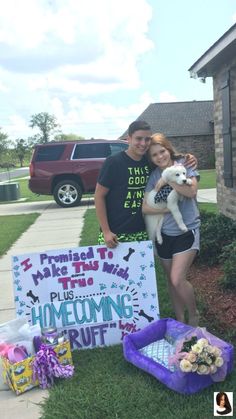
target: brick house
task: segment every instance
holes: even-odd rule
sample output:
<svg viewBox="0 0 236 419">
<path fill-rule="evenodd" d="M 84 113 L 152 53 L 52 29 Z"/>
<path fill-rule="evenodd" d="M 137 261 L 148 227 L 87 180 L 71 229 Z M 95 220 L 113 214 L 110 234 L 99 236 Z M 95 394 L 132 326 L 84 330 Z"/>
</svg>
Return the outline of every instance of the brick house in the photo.
<svg viewBox="0 0 236 419">
<path fill-rule="evenodd" d="M 189 71 L 191 77 L 198 77 L 204 80 L 207 77 L 213 77 L 214 101 L 214 121 L 215 143 L 216 170 L 217 176 L 217 200 L 220 212 L 236 221 L 236 23 L 225 33 L 190 67 Z"/>
<path fill-rule="evenodd" d="M 198 165 L 199 169 L 207 169 L 215 167 L 214 133 L 213 122 L 213 101 L 190 101 L 182 102 L 160 103 L 151 103 L 136 120 L 144 120 L 150 124 L 153 133 L 160 132 L 164 133 L 171 141 L 177 151 L 185 153 L 190 152 L 196 156 L 198 160 Z M 119 138 L 124 139 L 127 135 L 127 131 Z"/>
</svg>

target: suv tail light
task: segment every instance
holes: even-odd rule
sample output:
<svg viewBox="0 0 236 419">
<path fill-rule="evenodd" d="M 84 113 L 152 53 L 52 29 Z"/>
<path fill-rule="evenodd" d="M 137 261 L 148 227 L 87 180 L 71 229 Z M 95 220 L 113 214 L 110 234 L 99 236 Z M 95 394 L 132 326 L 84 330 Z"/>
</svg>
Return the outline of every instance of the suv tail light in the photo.
<svg viewBox="0 0 236 419">
<path fill-rule="evenodd" d="M 34 165 L 31 161 L 29 168 L 30 177 L 34 177 L 35 175 L 34 169 Z"/>
</svg>

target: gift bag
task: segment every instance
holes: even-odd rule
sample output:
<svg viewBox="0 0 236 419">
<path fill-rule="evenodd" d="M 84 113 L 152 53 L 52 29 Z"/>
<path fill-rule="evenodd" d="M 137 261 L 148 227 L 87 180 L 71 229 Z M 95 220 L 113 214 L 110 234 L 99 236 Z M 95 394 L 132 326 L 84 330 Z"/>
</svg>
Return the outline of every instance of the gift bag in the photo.
<svg viewBox="0 0 236 419">
<path fill-rule="evenodd" d="M 39 325 L 30 326 L 28 322 L 26 317 L 19 317 L 0 325 L 0 386 L 0 390 L 9 388 L 4 384 L 3 379 L 2 370 L 3 372 L 2 360 L 2 356 L 6 354 L 9 345 L 13 344 L 25 347 L 30 357 L 34 354 L 33 337 L 41 334 L 41 330 Z"/>
<path fill-rule="evenodd" d="M 35 357 L 35 355 L 27 358 L 22 361 L 13 364 L 9 362 L 9 360 L 5 358 L 2 359 L 3 367 L 3 378 L 8 387 L 14 391 L 17 396 L 39 385 L 39 381 L 36 379 L 34 380 L 33 368 L 33 364 Z M 73 364 L 71 352 L 70 345 L 69 341 L 65 341 L 59 344 L 54 347 L 55 352 L 61 365 L 71 365 Z"/>
</svg>

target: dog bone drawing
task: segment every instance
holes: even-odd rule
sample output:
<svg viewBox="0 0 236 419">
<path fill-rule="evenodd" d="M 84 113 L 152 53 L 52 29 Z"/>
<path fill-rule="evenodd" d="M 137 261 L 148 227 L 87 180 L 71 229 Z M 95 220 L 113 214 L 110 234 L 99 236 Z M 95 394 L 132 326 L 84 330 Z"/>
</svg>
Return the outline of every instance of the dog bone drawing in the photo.
<svg viewBox="0 0 236 419">
<path fill-rule="evenodd" d="M 123 261 L 124 260 L 128 262 L 130 257 L 135 251 L 134 249 L 130 248 L 129 247 L 129 251 L 127 255 L 123 257 Z"/>
<path fill-rule="evenodd" d="M 154 320 L 154 318 L 150 316 L 149 316 L 141 309 L 138 314 L 140 315 L 138 316 L 141 316 L 147 319 L 149 323 L 150 322 Z"/>
<path fill-rule="evenodd" d="M 40 302 L 39 299 L 39 297 L 34 295 L 32 291 L 33 290 L 29 290 L 26 295 L 32 299 L 34 304 L 35 303 L 38 302 L 36 301 Z"/>
</svg>

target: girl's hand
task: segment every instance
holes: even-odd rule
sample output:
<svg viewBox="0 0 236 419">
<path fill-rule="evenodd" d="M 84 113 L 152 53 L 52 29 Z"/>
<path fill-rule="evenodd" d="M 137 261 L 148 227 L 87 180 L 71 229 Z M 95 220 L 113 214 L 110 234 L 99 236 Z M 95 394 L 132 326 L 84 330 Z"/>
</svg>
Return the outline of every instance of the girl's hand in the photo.
<svg viewBox="0 0 236 419">
<path fill-rule="evenodd" d="M 163 178 L 161 177 L 156 184 L 154 190 L 155 188 L 155 191 L 159 192 L 159 190 L 167 184 Z"/>
</svg>

